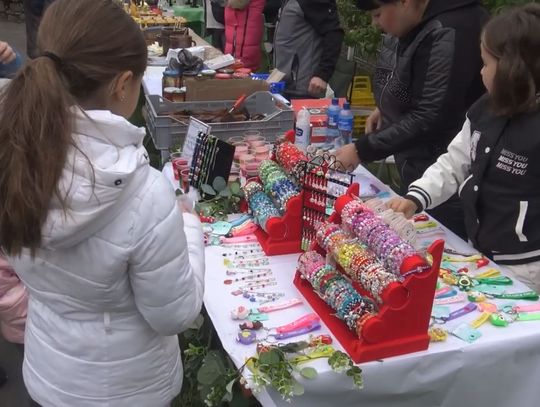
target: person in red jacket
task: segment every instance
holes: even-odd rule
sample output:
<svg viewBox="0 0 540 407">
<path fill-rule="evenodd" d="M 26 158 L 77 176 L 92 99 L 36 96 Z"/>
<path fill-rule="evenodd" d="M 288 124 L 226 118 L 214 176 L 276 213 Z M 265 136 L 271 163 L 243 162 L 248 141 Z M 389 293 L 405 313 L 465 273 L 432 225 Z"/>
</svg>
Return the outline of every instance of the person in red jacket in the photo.
<svg viewBox="0 0 540 407">
<path fill-rule="evenodd" d="M 228 0 L 225 10 L 225 36 L 226 42 L 225 49 L 225 53 L 230 54 L 242 61 L 245 67 L 255 71 L 260 68 L 261 56 L 261 45 L 264 27 L 263 12 L 265 5 L 265 0 Z"/>
</svg>

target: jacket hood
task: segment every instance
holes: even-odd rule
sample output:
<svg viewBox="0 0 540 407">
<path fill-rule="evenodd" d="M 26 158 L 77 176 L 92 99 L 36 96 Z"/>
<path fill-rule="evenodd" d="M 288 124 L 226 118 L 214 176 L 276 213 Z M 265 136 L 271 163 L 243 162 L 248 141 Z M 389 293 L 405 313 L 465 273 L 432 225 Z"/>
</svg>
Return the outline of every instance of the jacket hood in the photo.
<svg viewBox="0 0 540 407">
<path fill-rule="evenodd" d="M 445 12 L 457 9 L 474 5 L 480 5 L 482 4 L 481 0 L 430 0 L 426 9 L 424 13 L 423 20 L 424 22 L 432 19 Z"/>
<path fill-rule="evenodd" d="M 102 229 L 122 210 L 134 193 L 146 180 L 145 175 L 149 169 L 147 152 L 142 145 L 146 130 L 132 125 L 125 119 L 108 111 L 84 111 L 74 108 L 74 140 L 77 147 L 69 151 L 63 174 L 59 182 L 60 193 L 66 197 L 67 213 L 57 199 L 53 198 L 47 219 L 43 227 L 42 247 L 51 249 L 72 247 Z"/>
</svg>

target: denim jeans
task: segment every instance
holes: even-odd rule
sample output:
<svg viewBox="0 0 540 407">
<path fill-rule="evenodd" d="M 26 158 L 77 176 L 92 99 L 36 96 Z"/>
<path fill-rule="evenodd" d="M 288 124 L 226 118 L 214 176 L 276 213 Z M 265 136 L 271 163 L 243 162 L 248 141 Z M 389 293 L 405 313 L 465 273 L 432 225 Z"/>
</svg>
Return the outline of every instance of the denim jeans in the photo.
<svg viewBox="0 0 540 407">
<path fill-rule="evenodd" d="M 15 60 L 10 63 L 5 65 L 0 63 L 0 78 L 12 78 L 21 66 L 22 64 L 22 60 L 19 54 L 17 52 L 17 56 Z"/>
</svg>

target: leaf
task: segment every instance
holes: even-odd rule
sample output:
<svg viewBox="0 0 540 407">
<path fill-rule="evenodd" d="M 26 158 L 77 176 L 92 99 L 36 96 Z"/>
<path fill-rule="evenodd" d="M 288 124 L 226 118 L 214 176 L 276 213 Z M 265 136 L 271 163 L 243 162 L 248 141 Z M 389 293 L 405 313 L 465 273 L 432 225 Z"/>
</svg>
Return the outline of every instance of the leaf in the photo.
<svg viewBox="0 0 540 407">
<path fill-rule="evenodd" d="M 261 353 L 259 356 L 259 362 L 260 364 L 269 365 L 274 365 L 278 364 L 281 360 L 281 358 L 279 354 L 276 350 L 269 350 L 269 351 Z"/>
<path fill-rule="evenodd" d="M 225 367 L 223 363 L 218 354 L 214 351 L 208 353 L 204 360 L 202 365 L 197 374 L 197 379 L 200 384 L 206 385 L 210 385 L 214 383 L 225 371 Z"/>
<path fill-rule="evenodd" d="M 222 401 L 225 402 L 230 403 L 232 401 L 233 397 L 233 396 L 232 392 L 228 392 L 223 396 Z"/>
<path fill-rule="evenodd" d="M 226 187 L 226 188 L 220 191 L 219 194 L 220 196 L 230 198 L 232 195 L 230 189 Z"/>
<path fill-rule="evenodd" d="M 205 184 L 204 183 L 201 187 L 202 192 L 208 195 L 214 196 L 217 194 L 215 190 L 209 185 Z"/>
<path fill-rule="evenodd" d="M 292 390 L 294 396 L 301 396 L 303 395 L 305 391 L 304 386 L 297 382 L 295 382 L 295 383 Z"/>
<path fill-rule="evenodd" d="M 224 178 L 219 176 L 215 178 L 212 185 L 215 190 L 219 192 L 223 190 L 227 187 L 227 184 Z"/>
<path fill-rule="evenodd" d="M 280 345 L 279 348 L 282 352 L 287 353 L 296 353 L 307 348 L 309 344 L 308 343 L 304 341 L 299 341 L 301 342 L 295 342 L 283 345 Z"/>
<path fill-rule="evenodd" d="M 317 370 L 311 367 L 306 367 L 302 369 L 301 369 L 300 373 L 302 377 L 306 378 L 307 379 L 315 379 L 318 375 L 318 374 Z"/>
<path fill-rule="evenodd" d="M 233 195 L 237 195 L 240 193 L 241 189 L 241 187 L 239 183 L 237 182 L 234 182 L 230 183 L 229 187 Z"/>
<path fill-rule="evenodd" d="M 233 387 L 236 382 L 236 378 L 232 380 L 226 385 L 226 389 L 227 393 L 231 395 L 231 400 L 227 400 L 230 402 L 232 399 Z"/>
</svg>

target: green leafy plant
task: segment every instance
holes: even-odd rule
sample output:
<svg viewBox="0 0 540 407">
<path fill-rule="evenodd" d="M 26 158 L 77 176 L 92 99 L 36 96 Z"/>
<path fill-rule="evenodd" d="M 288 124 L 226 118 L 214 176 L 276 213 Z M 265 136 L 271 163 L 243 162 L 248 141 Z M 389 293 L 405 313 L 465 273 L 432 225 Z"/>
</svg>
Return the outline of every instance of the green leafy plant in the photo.
<svg viewBox="0 0 540 407">
<path fill-rule="evenodd" d="M 217 219 L 225 219 L 229 214 L 238 213 L 240 210 L 240 202 L 244 195 L 238 180 L 227 184 L 223 177 L 216 177 L 211 186 L 207 184 L 202 185 L 201 190 L 204 199 L 196 205 L 197 212 L 203 216 L 209 217 L 213 217 Z"/>
<path fill-rule="evenodd" d="M 319 376 L 317 370 L 312 367 L 301 367 L 300 365 L 315 358 L 329 357 L 328 362 L 333 371 L 343 373 L 352 378 L 353 385 L 357 388 L 362 388 L 362 372 L 345 353 L 335 350 L 330 346 L 321 344 L 310 348 L 307 342 L 298 342 L 285 345 L 270 345 L 261 350 L 258 355 L 248 359 L 242 367 L 235 371 L 231 368 L 226 366 L 214 356 L 207 355 L 212 358 L 205 362 L 201 368 L 199 379 L 203 379 L 206 385 L 212 381 L 210 389 L 205 394 L 205 402 L 208 407 L 217 406 L 234 399 L 234 392 L 235 386 L 240 385 L 244 388 L 251 388 L 255 394 L 259 392 L 264 388 L 270 387 L 276 390 L 284 400 L 290 401 L 293 397 L 303 395 L 305 390 L 303 385 L 297 380 L 298 375 L 311 381 Z M 250 372 L 249 380 L 244 379 L 244 371 L 247 366 Z"/>
<path fill-rule="evenodd" d="M 381 32 L 372 26 L 370 14 L 357 8 L 355 0 L 336 0 L 342 26 L 345 32 L 344 42 L 346 46 L 355 47 L 360 55 L 365 58 L 372 57 L 377 55 L 382 39 Z"/>
<path fill-rule="evenodd" d="M 356 48 L 358 52 L 362 57 L 367 58 L 377 55 L 381 40 L 381 32 L 371 25 L 371 17 L 369 13 L 358 9 L 355 0 L 336 0 L 342 25 L 345 31 L 345 36 L 344 41 L 345 45 Z M 492 13 L 496 13 L 508 7 L 513 6 L 522 5 L 531 2 L 531 0 L 484 0 L 483 2 L 487 9 Z"/>
</svg>

